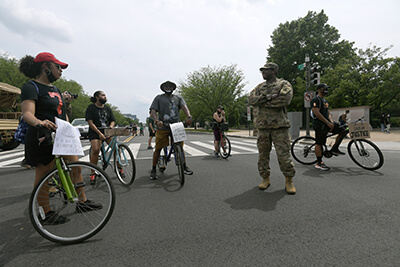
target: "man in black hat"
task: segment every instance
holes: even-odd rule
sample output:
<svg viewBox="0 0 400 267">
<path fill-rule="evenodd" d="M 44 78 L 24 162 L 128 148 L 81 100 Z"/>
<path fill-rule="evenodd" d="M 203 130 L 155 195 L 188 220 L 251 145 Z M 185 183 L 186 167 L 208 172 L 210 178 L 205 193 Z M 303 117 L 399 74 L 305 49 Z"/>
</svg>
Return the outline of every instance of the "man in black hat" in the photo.
<svg viewBox="0 0 400 267">
<path fill-rule="evenodd" d="M 150 176 L 151 180 L 157 179 L 156 166 L 160 155 L 161 149 L 169 145 L 169 138 L 171 134 L 171 131 L 169 127 L 164 124 L 168 123 L 169 124 L 179 122 L 179 111 L 181 108 L 187 117 L 186 124 L 191 125 L 192 121 L 192 117 L 184 99 L 181 96 L 172 94 L 176 88 L 176 84 L 170 81 L 166 81 L 160 85 L 160 89 L 165 93 L 163 94 L 157 95 L 153 101 L 150 108 L 150 116 L 154 119 L 157 129 L 156 134 L 155 149 L 153 155 L 153 159 L 152 168 Z M 185 174 L 192 175 L 193 171 L 186 165 L 186 161 L 185 159 L 184 168 Z"/>
<path fill-rule="evenodd" d="M 342 128 L 340 128 L 338 123 L 334 123 L 331 115 L 329 111 L 329 104 L 325 97 L 328 93 L 328 90 L 330 87 L 323 83 L 317 85 L 317 89 L 318 93 L 316 97 L 311 101 L 312 114 L 313 122 L 313 127 L 315 131 L 316 142 L 315 149 L 315 153 L 317 157 L 317 163 L 315 166 L 315 168 L 328 171 L 330 168 L 326 166 L 322 159 L 323 153 L 322 148 L 326 142 L 328 132 L 332 132 L 334 134 L 338 134 L 336 141 L 331 150 L 332 154 L 336 156 L 346 154 L 339 150 L 340 144 L 348 131 Z"/>
</svg>

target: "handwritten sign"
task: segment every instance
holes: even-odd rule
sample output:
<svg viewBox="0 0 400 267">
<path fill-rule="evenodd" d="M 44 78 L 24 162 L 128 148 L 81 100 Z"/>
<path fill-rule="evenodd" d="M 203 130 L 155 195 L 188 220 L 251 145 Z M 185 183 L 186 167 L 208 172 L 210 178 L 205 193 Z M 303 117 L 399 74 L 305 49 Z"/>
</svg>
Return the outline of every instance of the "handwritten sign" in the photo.
<svg viewBox="0 0 400 267">
<path fill-rule="evenodd" d="M 369 132 L 370 127 L 369 123 L 363 122 L 358 122 L 356 123 L 350 123 L 348 124 L 349 128 L 349 134 L 351 139 L 359 139 L 370 138 L 370 130 Z"/>
<path fill-rule="evenodd" d="M 170 127 L 171 129 L 174 142 L 180 142 L 186 140 L 187 140 L 186 134 L 183 123 L 181 122 L 176 123 L 170 124 Z"/>
<path fill-rule="evenodd" d="M 69 122 L 56 118 L 56 123 L 57 127 L 52 154 L 55 155 L 84 155 L 83 149 L 80 140 L 80 134 L 78 129 L 70 124 Z"/>
</svg>

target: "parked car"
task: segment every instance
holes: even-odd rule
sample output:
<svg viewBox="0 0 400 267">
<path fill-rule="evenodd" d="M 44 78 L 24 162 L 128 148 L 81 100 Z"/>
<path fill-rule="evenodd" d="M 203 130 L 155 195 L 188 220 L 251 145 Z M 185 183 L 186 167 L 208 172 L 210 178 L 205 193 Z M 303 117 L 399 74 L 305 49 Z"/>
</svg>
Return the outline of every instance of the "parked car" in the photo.
<svg viewBox="0 0 400 267">
<path fill-rule="evenodd" d="M 71 124 L 79 129 L 80 133 L 83 138 L 88 138 L 89 130 L 89 126 L 85 118 L 76 118 L 78 119 L 74 119 Z"/>
</svg>

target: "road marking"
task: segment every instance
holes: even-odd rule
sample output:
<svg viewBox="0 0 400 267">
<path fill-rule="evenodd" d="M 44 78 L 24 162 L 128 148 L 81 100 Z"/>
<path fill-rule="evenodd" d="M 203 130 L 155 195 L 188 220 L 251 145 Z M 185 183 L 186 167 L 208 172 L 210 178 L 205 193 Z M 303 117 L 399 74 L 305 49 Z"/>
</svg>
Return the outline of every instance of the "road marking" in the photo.
<svg viewBox="0 0 400 267">
<path fill-rule="evenodd" d="M 209 144 L 198 141 L 194 141 L 190 143 L 195 144 L 199 146 L 204 147 L 211 150 L 212 151 L 214 151 L 214 145 L 209 145 Z"/>
<path fill-rule="evenodd" d="M 243 142 L 237 141 L 231 141 L 230 140 L 231 144 L 236 144 L 243 145 Z M 246 143 L 246 145 L 256 147 L 258 146 L 254 143 Z"/>
<path fill-rule="evenodd" d="M 204 156 L 211 155 L 214 150 L 214 146 L 213 141 L 191 141 L 185 142 L 184 147 L 183 147 L 186 154 L 191 157 Z M 0 167 L 19 167 L 19 163 L 21 162 L 24 157 L 24 149 L 15 149 L 12 151 L 5 151 L 0 152 Z M 232 148 L 231 154 L 235 155 L 246 154 L 251 154 L 258 153 L 254 140 L 231 140 Z M 140 150 L 141 146 L 145 146 L 147 149 L 148 143 L 132 143 L 128 144 L 133 154 L 135 159 L 151 159 L 154 149 L 152 150 L 148 149 L 144 150 L 145 149 Z M 82 156 L 78 159 L 81 161 L 89 162 L 89 155 L 88 151 L 91 147 L 89 143 L 83 141 L 83 150 L 87 155 Z M 204 151 L 198 149 L 199 147 L 203 148 Z M 151 144 L 154 146 L 154 143 Z"/>
<path fill-rule="evenodd" d="M 0 162 L 2 162 L 6 159 L 11 158 L 17 156 L 24 155 L 24 151 L 17 152 L 13 151 L 15 152 L 12 154 L 8 153 L 5 155 L 0 156 Z"/>
<path fill-rule="evenodd" d="M 203 152 L 190 146 L 185 143 L 183 147 L 185 154 L 187 153 L 191 155 L 192 156 L 203 156 L 210 155 L 210 154 Z"/>
<path fill-rule="evenodd" d="M 141 143 L 132 143 L 134 144 L 129 144 L 129 147 L 133 154 L 135 159 L 139 158 L 138 157 L 139 150 L 141 145 Z"/>
</svg>

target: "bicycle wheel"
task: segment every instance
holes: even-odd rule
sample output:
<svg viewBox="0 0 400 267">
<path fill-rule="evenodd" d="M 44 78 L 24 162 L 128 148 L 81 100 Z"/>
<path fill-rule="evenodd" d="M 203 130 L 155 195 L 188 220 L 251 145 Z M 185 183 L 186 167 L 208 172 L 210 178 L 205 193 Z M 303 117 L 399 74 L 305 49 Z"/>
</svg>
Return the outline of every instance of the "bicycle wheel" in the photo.
<svg viewBox="0 0 400 267">
<path fill-rule="evenodd" d="M 226 159 L 230 156 L 231 152 L 231 147 L 230 140 L 224 135 L 223 135 L 219 143 L 219 152 L 220 156 L 224 159 Z"/>
<path fill-rule="evenodd" d="M 181 183 L 182 186 L 185 182 L 184 165 L 183 150 L 181 145 L 177 143 L 175 143 L 174 146 L 174 151 L 175 163 L 178 169 L 180 183 Z"/>
<path fill-rule="evenodd" d="M 117 144 L 117 148 L 115 152 L 114 153 L 114 170 L 117 176 L 117 177 L 122 184 L 127 186 L 133 183 L 135 179 L 136 173 L 136 169 L 134 156 L 132 152 L 129 147 L 125 144 Z"/>
<path fill-rule="evenodd" d="M 316 164 L 317 160 L 314 149 L 315 149 L 315 145 L 316 139 L 312 137 L 308 136 L 304 136 L 296 139 L 292 144 L 291 149 L 291 153 L 294 159 L 298 162 L 302 164 L 309 165 Z"/>
<path fill-rule="evenodd" d="M 108 222 L 113 212 L 115 203 L 115 194 L 113 186 L 107 174 L 98 167 L 90 163 L 84 162 L 72 162 L 66 164 L 69 171 L 65 172 L 72 178 L 72 172 L 77 173 L 80 169 L 83 179 L 83 183 L 74 183 L 79 197 L 70 202 L 67 198 L 66 194 L 59 177 L 57 168 L 55 168 L 45 175 L 36 185 L 31 193 L 29 205 L 29 213 L 30 219 L 36 231 L 45 238 L 51 241 L 64 244 L 71 244 L 81 242 L 93 236 L 101 230 Z M 65 218 L 65 222 L 60 225 L 50 221 L 44 220 L 44 211 L 49 209 Z M 77 203 L 85 198 L 103 206 L 96 210 L 87 208 L 83 203 Z M 97 180 L 95 185 L 90 185 L 90 180 L 89 176 L 91 171 L 95 171 Z"/>
<path fill-rule="evenodd" d="M 164 148 L 162 149 L 161 149 L 159 158 L 157 164 L 160 171 L 160 172 L 164 172 L 166 168 L 167 164 L 167 150 L 168 149 Z"/>
<path fill-rule="evenodd" d="M 384 158 L 382 153 L 380 149 L 372 142 L 368 140 L 362 139 L 356 139 L 350 141 L 348 145 L 348 152 L 351 159 L 359 166 L 365 169 L 370 170 L 376 170 L 382 167 L 384 162 Z"/>
</svg>

